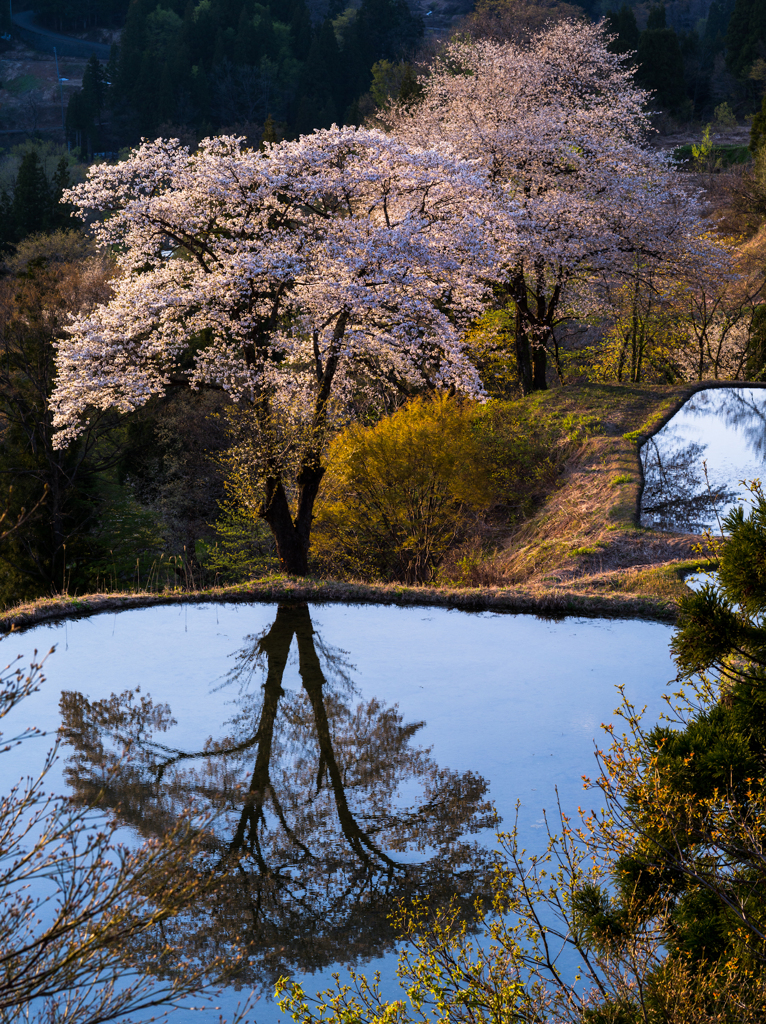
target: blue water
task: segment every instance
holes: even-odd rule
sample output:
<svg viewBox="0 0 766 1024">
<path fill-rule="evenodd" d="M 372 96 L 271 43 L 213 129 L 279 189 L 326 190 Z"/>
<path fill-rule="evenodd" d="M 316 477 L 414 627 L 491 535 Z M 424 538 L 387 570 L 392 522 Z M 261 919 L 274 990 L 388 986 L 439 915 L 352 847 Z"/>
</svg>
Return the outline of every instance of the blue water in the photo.
<svg viewBox="0 0 766 1024">
<path fill-rule="evenodd" d="M 724 516 L 737 504 L 750 508 L 752 493 L 747 485 L 766 476 L 766 388 L 723 388 L 703 390 L 692 396 L 660 431 L 642 447 L 646 484 L 642 506 L 642 525 L 699 534 L 709 530 L 719 534 Z M 668 514 L 647 512 L 647 505 L 663 499 L 677 502 Z M 720 499 L 705 501 L 717 487 L 730 492 Z"/>
<path fill-rule="evenodd" d="M 372 706 L 378 716 L 398 708 L 402 726 L 414 724 L 408 750 L 420 768 L 392 783 L 390 807 L 420 806 L 424 778 L 482 779 L 504 827 L 510 827 L 518 800 L 520 843 L 531 851 L 544 848 L 543 812 L 556 810 L 556 787 L 565 812 L 600 805 L 598 791 L 584 791 L 581 776 L 596 773 L 594 748 L 604 743 L 601 725 L 611 721 L 619 700 L 616 684 L 655 721 L 674 673 L 669 654 L 670 626 L 643 621 L 567 619 L 551 622 L 528 615 L 468 613 L 442 609 L 335 605 L 310 605 L 316 652 L 332 647 L 338 674 L 326 685 L 332 718 L 333 737 L 341 747 L 341 724 L 352 753 L 339 755 L 347 779 L 370 742 L 354 748 L 351 723 L 356 708 Z M 45 667 L 46 683 L 4 722 L 5 735 L 29 723 L 54 733 L 60 724 L 59 699 L 61 691 L 77 691 L 93 701 L 140 687 L 141 694 L 168 705 L 177 723 L 158 738 L 168 749 L 200 751 L 208 738 L 219 739 L 251 727 L 258 714 L 262 676 L 258 671 L 235 674 L 238 652 L 253 648 L 251 637 L 265 634 L 275 620 L 275 605 L 206 605 L 152 607 L 42 627 L 3 639 L 0 656 L 5 662 L 56 646 Z M 295 637 L 282 681 L 284 716 L 276 721 L 278 737 L 272 781 L 296 794 L 301 771 L 314 778 L 312 742 L 301 732 L 304 708 Z M 360 941 L 326 940 L 336 961 L 302 973 L 300 949 L 285 952 L 284 962 L 312 993 L 329 983 L 331 973 L 352 964 L 369 972 L 381 970 L 385 994 L 396 997 L 395 950 L 384 931 L 360 928 Z M 27 744 L 0 760 L 5 787 L 39 767 L 46 740 Z M 264 1024 L 281 1016 L 268 994 L 274 961 L 255 956 L 252 983 L 263 988 L 255 1017 Z M 414 840 L 383 851 L 400 862 L 415 865 L 427 862 L 439 845 L 435 832 L 419 845 Z M 496 845 L 494 831 L 479 814 L 477 828 L 457 837 L 473 857 Z M 229 988 L 218 1003 L 229 1014 L 244 993 Z M 62 773 L 68 752 L 64 748 L 49 787 L 65 789 Z M 316 879 L 299 893 L 315 892 L 317 901 L 329 899 Z M 359 820 L 364 819 L 364 808 L 350 787 L 351 807 Z M 245 755 L 234 766 L 247 777 L 253 766 Z M 334 842 L 329 817 L 326 826 L 316 843 Z M 174 1021 L 199 1021 L 201 1014 L 179 1011 Z M 374 792 L 358 780 L 358 793 Z M 378 843 L 386 842 L 386 829 L 380 830 Z"/>
</svg>

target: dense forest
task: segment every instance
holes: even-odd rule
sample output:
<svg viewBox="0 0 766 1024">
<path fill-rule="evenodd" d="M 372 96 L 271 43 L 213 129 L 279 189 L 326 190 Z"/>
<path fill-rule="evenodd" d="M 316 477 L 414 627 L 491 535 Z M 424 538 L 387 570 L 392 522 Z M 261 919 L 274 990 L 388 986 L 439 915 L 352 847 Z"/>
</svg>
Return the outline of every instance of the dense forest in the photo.
<svg viewBox="0 0 766 1024">
<path fill-rule="evenodd" d="M 634 7 L 624 4 L 619 9 L 606 12 L 609 28 L 618 36 L 613 48 L 620 52 L 634 51 L 638 81 L 654 91 L 657 106 L 684 118 L 699 117 L 710 119 L 716 107 L 726 102 L 731 113 L 722 115 L 724 125 L 753 112 L 760 102 L 766 78 L 766 66 L 763 61 L 763 40 L 766 36 L 764 5 L 746 0 L 713 0 L 705 16 L 692 25 L 675 11 L 679 5 L 652 5 L 640 28 Z"/>
<path fill-rule="evenodd" d="M 156 134 L 173 135 L 189 140 L 237 129 L 253 141 L 290 137 L 334 123 L 359 123 L 391 95 L 410 88 L 418 62 L 427 59 L 439 35 L 423 33 L 436 9 L 413 6 L 408 0 L 364 0 L 350 4 L 342 0 L 278 0 L 263 4 L 250 0 L 180 0 L 95 3 L 90 0 L 41 0 L 34 6 L 40 22 L 58 31 L 120 30 L 108 64 L 94 61 L 84 77 L 81 91 L 71 97 L 66 117 L 70 144 L 86 153 L 113 152 Z M 617 52 L 633 51 L 638 81 L 653 92 L 656 108 L 683 120 L 696 117 L 730 126 L 758 109 L 766 82 L 764 5 L 750 0 L 718 0 L 696 6 L 679 3 L 619 6 L 606 0 L 586 0 L 580 6 L 548 0 L 540 4 L 513 3 L 508 0 L 480 0 L 473 12 L 453 21 L 453 30 L 510 38 L 548 19 L 576 15 L 596 20 L 605 16 Z"/>
<path fill-rule="evenodd" d="M 136 0 L 128 7 L 119 45 L 106 69 L 93 63 L 84 80 L 82 92 L 70 101 L 67 122 L 75 142 L 87 151 L 114 150 L 156 133 L 204 136 L 213 132 L 244 131 L 257 141 L 264 132 L 273 139 L 286 133 L 299 134 L 337 122 L 357 123 L 361 117 L 357 101 L 372 88 L 372 67 L 381 61 L 393 62 L 414 55 L 423 38 L 423 19 L 412 11 L 407 0 L 364 0 L 359 7 L 344 7 L 336 1 L 311 10 L 303 0 L 276 0 L 270 5 L 247 0 L 202 0 L 198 3 L 172 2 L 165 6 L 146 0 Z M 48 17 L 55 21 L 52 3 Z"/>
</svg>

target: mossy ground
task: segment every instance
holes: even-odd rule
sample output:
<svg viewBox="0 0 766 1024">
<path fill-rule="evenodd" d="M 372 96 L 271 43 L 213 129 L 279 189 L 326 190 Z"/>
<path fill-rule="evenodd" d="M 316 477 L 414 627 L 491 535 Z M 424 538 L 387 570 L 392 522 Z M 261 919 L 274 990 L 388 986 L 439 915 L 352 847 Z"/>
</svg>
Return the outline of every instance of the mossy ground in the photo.
<svg viewBox="0 0 766 1024">
<path fill-rule="evenodd" d="M 639 527 L 639 513 L 642 479 L 639 446 L 664 425 L 693 393 L 707 387 L 732 386 L 732 382 L 706 382 L 692 385 L 668 386 L 575 385 L 535 395 L 523 401 L 529 423 L 546 423 L 571 440 L 569 454 L 557 482 L 535 514 L 480 557 L 462 581 L 444 581 L 443 585 L 421 587 L 274 575 L 244 584 L 200 590 L 180 589 L 166 592 L 106 593 L 78 597 L 58 596 L 11 608 L 0 614 L 0 631 L 28 628 L 44 621 L 157 604 L 191 601 L 272 601 L 295 600 L 439 605 L 464 609 L 538 613 L 543 615 L 626 616 L 674 621 L 680 596 L 688 590 L 683 579 L 697 569 L 714 566 L 699 536 L 663 533 Z"/>
</svg>

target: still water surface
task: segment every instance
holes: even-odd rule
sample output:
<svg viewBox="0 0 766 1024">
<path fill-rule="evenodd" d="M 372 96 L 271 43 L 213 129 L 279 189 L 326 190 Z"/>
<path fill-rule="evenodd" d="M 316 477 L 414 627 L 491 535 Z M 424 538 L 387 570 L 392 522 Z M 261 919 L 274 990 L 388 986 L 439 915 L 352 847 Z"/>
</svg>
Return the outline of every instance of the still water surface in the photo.
<svg viewBox="0 0 766 1024">
<path fill-rule="evenodd" d="M 710 529 L 717 533 L 724 516 L 736 504 L 749 505 L 750 492 L 745 482 L 766 477 L 766 388 L 719 388 L 700 391 L 687 401 L 663 429 L 642 446 L 641 455 L 645 478 L 641 519 L 642 525 L 663 530 L 698 533 Z"/>
<path fill-rule="evenodd" d="M 379 606 L 169 605 L 41 627 L 1 640 L 5 662 L 57 645 L 46 666 L 47 682 L 6 721 L 7 732 L 30 722 L 53 733 L 63 724 L 68 739 L 55 770 L 54 784 L 85 799 L 99 787 L 105 767 L 117 772 L 110 797 L 124 807 L 125 838 L 163 830 L 188 794 L 203 793 L 223 810 L 208 854 L 222 864 L 231 850 L 241 858 L 218 900 L 198 909 L 188 931 L 189 950 L 246 940 L 250 962 L 240 986 L 263 992 L 256 1019 L 265 1024 L 280 1016 L 268 993 L 280 973 L 305 977 L 310 992 L 329 982 L 331 973 L 353 964 L 382 972 L 385 993 L 394 997 L 395 942 L 387 915 L 395 897 L 417 893 L 468 901 L 484 890 L 497 827 L 510 827 L 519 800 L 521 844 L 534 851 L 544 847 L 543 810 L 555 809 L 556 786 L 565 811 L 599 802 L 596 794 L 582 791 L 581 775 L 594 773 L 594 744 L 618 703 L 617 684 L 656 721 L 673 669 L 668 650 L 670 626 L 633 620 L 544 620 L 529 616 Z M 0 760 L 5 787 L 39 767 L 46 739 Z M 222 1009 L 231 1011 L 240 996 L 232 987 L 223 994 Z M 180 1013 L 173 1020 L 199 1020 L 199 1015 Z M 122 757 L 129 742 L 133 759 Z"/>
</svg>

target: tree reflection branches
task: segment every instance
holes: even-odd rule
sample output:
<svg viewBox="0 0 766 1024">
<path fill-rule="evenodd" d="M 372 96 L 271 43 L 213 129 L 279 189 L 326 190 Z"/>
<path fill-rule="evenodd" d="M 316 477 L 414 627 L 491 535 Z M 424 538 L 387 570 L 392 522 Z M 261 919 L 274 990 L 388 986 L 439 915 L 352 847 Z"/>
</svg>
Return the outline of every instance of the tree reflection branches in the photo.
<svg viewBox="0 0 766 1024">
<path fill-rule="evenodd" d="M 344 654 L 324 644 L 313 628 L 308 606 L 282 604 L 272 625 L 240 651 L 223 688 L 238 690 L 225 735 L 210 738 L 197 750 L 173 748 L 162 735 L 175 724 L 170 708 L 134 691 L 93 703 L 80 693 L 64 693 L 61 700 L 66 739 L 74 747 L 65 772 L 79 801 L 101 800 L 145 835 L 163 835 L 188 800 L 205 800 L 217 813 L 216 824 L 205 838 L 196 868 L 219 878 L 214 897 L 199 900 L 192 919 L 179 918 L 165 926 L 181 932 L 189 955 L 202 958 L 244 948 L 248 960 L 237 981 L 269 989 L 280 975 L 378 955 L 396 939 L 389 913 L 394 902 L 428 892 L 433 902 L 456 900 L 470 918 L 476 897 L 488 889 L 492 854 L 470 836 L 498 824 L 483 777 L 438 766 L 429 750 L 414 743 L 423 723 L 405 723 L 397 707 L 359 698 Z M 296 652 L 300 686 L 290 690 L 284 679 L 292 651 Z"/>
<path fill-rule="evenodd" d="M 108 824 L 86 804 L 79 808 L 44 791 L 56 756 L 56 747 L 45 756 L 40 773 L 15 785 L 0 800 L 0 1023 L 24 1021 L 45 1024 L 95 1024 L 110 1021 L 158 1021 L 157 1008 L 173 1006 L 204 989 L 211 973 L 217 979 L 224 964 L 187 956 L 173 941 L 173 930 L 164 926 L 175 914 L 185 914 L 197 896 L 210 898 L 216 879 L 188 870 L 198 851 L 197 839 L 206 824 L 190 807 L 182 809 L 161 839 L 155 838 L 131 849 L 119 842 L 117 823 Z M 41 663 L 33 661 L 27 674 L 10 666 L 0 673 L 0 720 L 42 685 Z M 43 733 L 33 728 L 0 737 L 0 752 L 5 752 Z M 165 968 L 173 963 L 172 977 Z"/>
<path fill-rule="evenodd" d="M 722 471 L 729 479 L 711 481 L 704 460 L 706 445 L 696 442 L 684 444 L 678 440 L 678 427 L 667 426 L 643 445 L 641 455 L 645 484 L 642 496 L 642 524 L 660 529 L 702 532 L 720 523 L 729 507 L 734 501 L 743 499 L 743 493 L 735 488 L 747 470 L 723 466 Z M 744 439 L 756 462 L 763 462 L 766 457 L 766 390 L 750 388 L 726 388 L 702 390 L 691 397 L 683 406 L 683 415 L 706 420 L 696 432 L 712 438 L 723 425 L 737 431 Z"/>
<path fill-rule="evenodd" d="M 736 499 L 737 493 L 723 484 L 710 482 L 703 458 L 706 446 L 695 442 L 674 446 L 664 438 L 659 441 L 653 436 L 642 446 L 641 455 L 644 478 L 641 509 L 642 525 L 668 531 L 701 532 L 715 521 L 724 507 Z"/>
<path fill-rule="evenodd" d="M 701 417 L 713 417 L 738 430 L 745 438 L 748 446 L 755 456 L 762 461 L 766 458 L 766 389 L 728 388 L 700 391 L 685 404 L 685 410 Z"/>
</svg>

